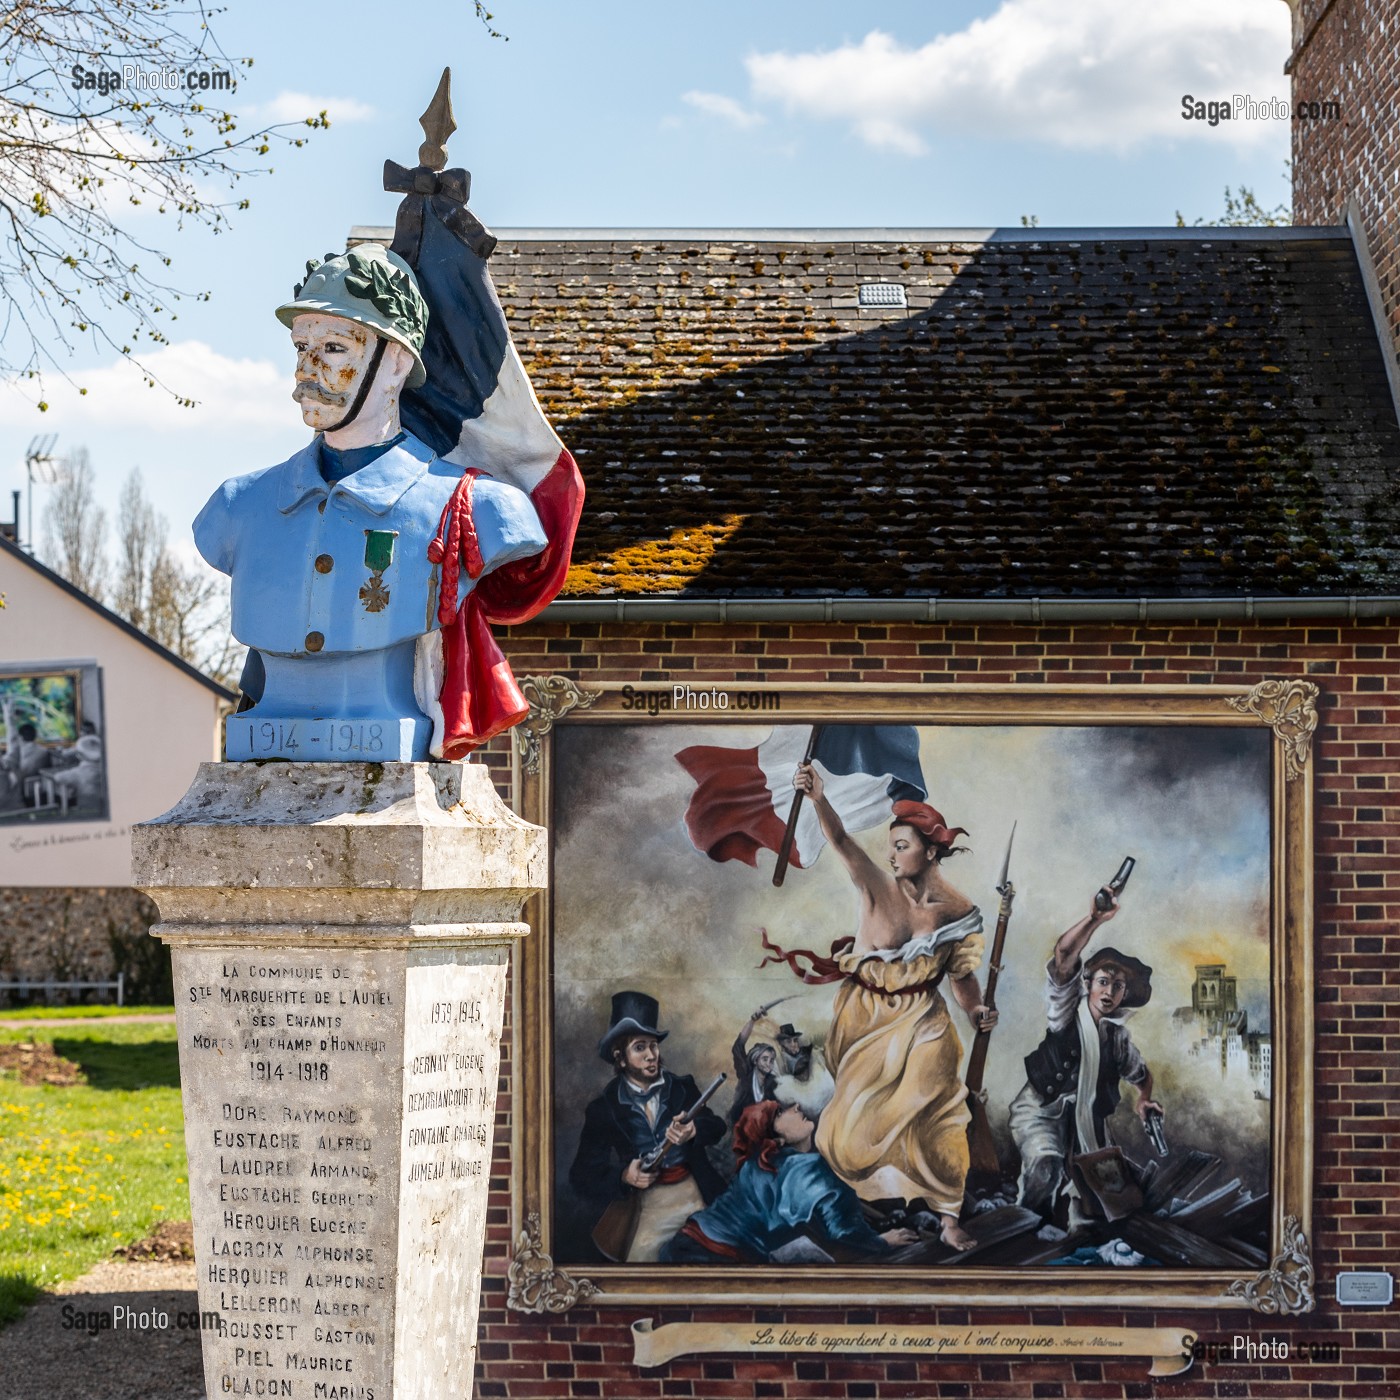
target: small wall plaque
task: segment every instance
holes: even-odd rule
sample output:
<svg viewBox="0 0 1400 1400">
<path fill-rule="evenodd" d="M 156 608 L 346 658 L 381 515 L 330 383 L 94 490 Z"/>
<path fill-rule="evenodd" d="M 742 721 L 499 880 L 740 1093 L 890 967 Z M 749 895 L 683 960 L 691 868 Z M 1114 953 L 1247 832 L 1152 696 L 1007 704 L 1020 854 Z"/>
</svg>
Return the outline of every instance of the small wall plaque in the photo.
<svg viewBox="0 0 1400 1400">
<path fill-rule="evenodd" d="M 1336 1299 L 1339 1304 L 1366 1307 L 1380 1307 L 1390 1305 L 1393 1299 L 1393 1278 L 1390 1273 L 1381 1271 L 1353 1271 L 1338 1273 L 1336 1281 Z"/>
</svg>

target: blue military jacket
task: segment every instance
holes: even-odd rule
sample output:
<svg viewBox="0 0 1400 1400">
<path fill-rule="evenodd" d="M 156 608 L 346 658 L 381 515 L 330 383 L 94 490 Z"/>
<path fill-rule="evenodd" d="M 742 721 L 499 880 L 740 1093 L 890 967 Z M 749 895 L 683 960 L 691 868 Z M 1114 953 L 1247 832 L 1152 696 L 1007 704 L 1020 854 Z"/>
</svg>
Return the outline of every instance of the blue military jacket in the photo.
<svg viewBox="0 0 1400 1400">
<path fill-rule="evenodd" d="M 194 522 L 194 542 L 207 563 L 232 577 L 232 632 L 239 641 L 262 652 L 286 656 L 378 650 L 436 629 L 438 568 L 427 559 L 427 546 L 438 530 L 441 513 L 463 473 L 410 434 L 367 465 L 330 486 L 320 474 L 319 436 L 281 465 L 228 480 L 217 489 Z M 474 483 L 472 513 L 485 570 L 540 552 L 547 540 L 530 498 L 517 488 L 484 476 Z M 474 586 L 463 569 L 458 602 Z"/>
</svg>

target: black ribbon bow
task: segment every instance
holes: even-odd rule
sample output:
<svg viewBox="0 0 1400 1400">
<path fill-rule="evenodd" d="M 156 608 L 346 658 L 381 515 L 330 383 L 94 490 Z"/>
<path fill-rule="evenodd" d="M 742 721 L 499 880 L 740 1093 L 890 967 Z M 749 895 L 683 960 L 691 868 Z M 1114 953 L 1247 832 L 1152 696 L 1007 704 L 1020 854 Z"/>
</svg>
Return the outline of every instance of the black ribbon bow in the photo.
<svg viewBox="0 0 1400 1400">
<path fill-rule="evenodd" d="M 436 171 L 420 165 L 410 169 L 388 159 L 384 164 L 383 185 L 385 190 L 410 196 L 400 201 L 392 248 L 416 268 L 422 235 L 425 206 L 431 201 L 434 211 L 447 228 L 482 260 L 490 258 L 498 241 L 467 207 L 470 190 L 470 174 L 462 167 Z"/>
</svg>

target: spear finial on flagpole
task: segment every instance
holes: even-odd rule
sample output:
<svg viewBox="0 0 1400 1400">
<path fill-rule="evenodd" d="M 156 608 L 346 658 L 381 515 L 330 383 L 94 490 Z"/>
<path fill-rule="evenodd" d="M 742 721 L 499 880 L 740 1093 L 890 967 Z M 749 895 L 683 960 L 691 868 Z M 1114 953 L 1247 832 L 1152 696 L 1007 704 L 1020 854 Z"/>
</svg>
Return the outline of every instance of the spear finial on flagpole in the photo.
<svg viewBox="0 0 1400 1400">
<path fill-rule="evenodd" d="M 452 110 L 450 88 L 451 74 L 450 67 L 445 67 L 433 97 L 419 120 L 426 139 L 420 147 L 418 157 L 420 165 L 435 172 L 443 170 L 447 163 L 446 142 L 457 129 Z"/>
<path fill-rule="evenodd" d="M 450 86 L 451 68 L 444 68 L 434 95 L 419 120 L 425 136 L 418 153 L 419 164 L 411 170 L 390 159 L 384 162 L 384 190 L 409 195 L 399 206 L 391 251 L 402 257 L 417 271 L 428 201 L 437 201 L 437 216 L 462 243 L 483 260 L 489 258 L 498 241 L 467 206 L 470 195 L 470 173 L 463 168 L 446 169 L 448 138 L 458 129 L 452 112 Z"/>
</svg>

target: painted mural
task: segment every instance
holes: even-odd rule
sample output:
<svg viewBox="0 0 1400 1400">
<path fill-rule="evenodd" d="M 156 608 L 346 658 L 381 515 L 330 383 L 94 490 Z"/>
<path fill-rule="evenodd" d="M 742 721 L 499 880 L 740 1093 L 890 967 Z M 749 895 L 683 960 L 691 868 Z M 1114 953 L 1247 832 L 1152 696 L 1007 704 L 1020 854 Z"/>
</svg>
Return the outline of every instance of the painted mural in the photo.
<svg viewBox="0 0 1400 1400">
<path fill-rule="evenodd" d="M 100 668 L 94 665 L 49 668 L 42 664 L 0 668 L 0 825 L 106 821 L 109 812 L 106 755 L 103 729 Z"/>
<path fill-rule="evenodd" d="M 1271 734 L 1260 728 L 1138 724 L 707 724 L 621 722 L 559 727 L 553 749 L 553 1243 L 560 1264 L 670 1265 L 680 1269 L 984 1265 L 1068 1269 L 1259 1268 L 1267 1261 L 1273 1076 L 1271 1006 Z"/>
</svg>

